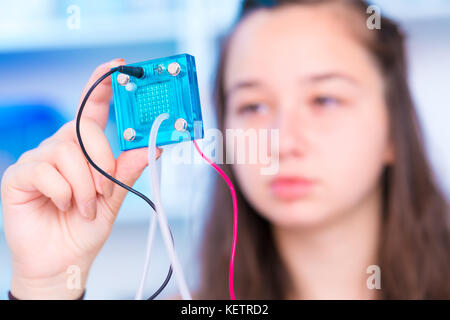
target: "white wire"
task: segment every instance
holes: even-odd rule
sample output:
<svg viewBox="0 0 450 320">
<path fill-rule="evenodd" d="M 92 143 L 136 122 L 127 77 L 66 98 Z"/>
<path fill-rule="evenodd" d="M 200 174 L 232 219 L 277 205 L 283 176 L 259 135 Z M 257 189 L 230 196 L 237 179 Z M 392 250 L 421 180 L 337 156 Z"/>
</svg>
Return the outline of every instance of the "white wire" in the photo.
<svg viewBox="0 0 450 320">
<path fill-rule="evenodd" d="M 163 207 L 161 201 L 159 177 L 158 176 L 156 164 L 156 139 L 158 130 L 161 123 L 169 117 L 169 114 L 165 113 L 158 116 L 153 123 L 149 137 L 148 150 L 148 164 L 152 190 L 152 194 L 154 199 L 154 203 L 156 208 L 156 214 L 160 228 L 171 263 L 172 267 L 182 299 L 187 300 L 192 300 L 191 296 L 186 283 L 183 272 L 174 247 L 169 229 L 167 218 Z M 151 240 L 149 236 L 149 245 L 151 245 Z M 151 246 L 146 249 L 151 251 Z M 149 257 L 149 252 L 146 256 Z"/>
<path fill-rule="evenodd" d="M 150 262 L 151 252 L 153 245 L 154 233 L 155 235 L 157 221 L 156 218 L 156 212 L 152 212 L 151 223 L 149 224 L 149 228 L 148 232 L 146 250 L 146 254 L 143 273 L 141 279 L 137 293 L 136 292 L 135 300 L 143 300 L 143 293 L 147 277 L 149 272 L 150 266 Z M 156 169 L 160 172 L 160 162 Z M 156 140 L 154 145 L 152 147 L 156 148 Z"/>
<path fill-rule="evenodd" d="M 151 219 L 151 224 L 150 222 L 147 240 L 147 245 L 146 254 L 143 273 L 142 276 L 138 290 L 135 297 L 135 300 L 142 300 L 144 287 L 145 285 L 148 274 L 150 268 L 149 263 L 150 265 L 150 260 L 151 252 L 153 244 L 153 240 L 155 232 L 156 226 L 156 213 L 153 212 Z"/>
</svg>

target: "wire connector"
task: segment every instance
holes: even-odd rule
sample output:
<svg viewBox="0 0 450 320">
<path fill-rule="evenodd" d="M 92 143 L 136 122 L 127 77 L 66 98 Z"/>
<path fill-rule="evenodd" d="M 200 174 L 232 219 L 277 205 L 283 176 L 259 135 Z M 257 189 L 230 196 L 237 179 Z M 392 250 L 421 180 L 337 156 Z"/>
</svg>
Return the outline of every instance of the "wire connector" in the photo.
<svg viewBox="0 0 450 320">
<path fill-rule="evenodd" d="M 138 67 L 128 66 L 123 65 L 118 67 L 117 66 L 117 71 L 124 74 L 138 78 L 142 78 L 144 75 L 144 70 L 142 67 Z"/>
</svg>

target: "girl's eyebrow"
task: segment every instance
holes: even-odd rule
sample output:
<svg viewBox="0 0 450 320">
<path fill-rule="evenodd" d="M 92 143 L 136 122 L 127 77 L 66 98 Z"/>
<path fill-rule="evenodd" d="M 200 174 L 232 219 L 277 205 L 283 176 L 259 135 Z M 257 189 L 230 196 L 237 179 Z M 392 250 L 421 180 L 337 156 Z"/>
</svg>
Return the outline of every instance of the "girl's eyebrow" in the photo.
<svg viewBox="0 0 450 320">
<path fill-rule="evenodd" d="M 324 81 L 337 80 L 342 80 L 354 86 L 358 86 L 359 84 L 357 80 L 350 76 L 342 73 L 336 72 L 329 72 L 327 73 L 321 73 L 309 75 L 305 77 L 299 78 L 299 83 L 303 84 L 308 83 L 315 83 Z"/>
<path fill-rule="evenodd" d="M 342 80 L 354 86 L 358 86 L 358 81 L 352 77 L 342 73 L 336 72 L 328 72 L 326 73 L 321 73 L 313 74 L 303 77 L 299 78 L 299 83 L 302 84 L 316 83 L 318 82 L 334 80 Z M 263 85 L 262 83 L 256 80 L 243 80 L 245 81 L 240 81 L 233 85 L 229 90 L 225 92 L 225 97 L 227 98 L 234 92 L 240 89 L 262 87 Z"/>
<path fill-rule="evenodd" d="M 225 97 L 227 98 L 234 92 L 240 89 L 249 88 L 259 87 L 263 86 L 262 83 L 256 80 L 247 80 L 243 81 L 240 81 L 233 85 L 229 90 L 225 92 Z"/>
</svg>

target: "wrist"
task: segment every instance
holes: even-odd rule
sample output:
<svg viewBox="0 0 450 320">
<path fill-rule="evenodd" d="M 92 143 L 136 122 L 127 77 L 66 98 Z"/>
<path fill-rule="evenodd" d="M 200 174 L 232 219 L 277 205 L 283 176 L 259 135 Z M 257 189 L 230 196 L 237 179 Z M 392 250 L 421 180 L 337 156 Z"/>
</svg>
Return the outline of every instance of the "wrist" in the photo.
<svg viewBox="0 0 450 320">
<path fill-rule="evenodd" d="M 8 300 L 22 300 L 20 299 L 19 299 L 12 294 L 11 291 L 8 291 Z M 85 295 L 86 291 L 87 290 L 84 290 L 81 296 L 75 300 L 84 300 Z"/>
<path fill-rule="evenodd" d="M 86 276 L 81 274 L 79 279 L 73 279 L 74 275 L 69 273 L 64 273 L 48 278 L 43 278 L 29 279 L 13 273 L 11 281 L 10 293 L 16 298 L 20 300 L 73 300 L 80 299 L 85 292 Z"/>
</svg>

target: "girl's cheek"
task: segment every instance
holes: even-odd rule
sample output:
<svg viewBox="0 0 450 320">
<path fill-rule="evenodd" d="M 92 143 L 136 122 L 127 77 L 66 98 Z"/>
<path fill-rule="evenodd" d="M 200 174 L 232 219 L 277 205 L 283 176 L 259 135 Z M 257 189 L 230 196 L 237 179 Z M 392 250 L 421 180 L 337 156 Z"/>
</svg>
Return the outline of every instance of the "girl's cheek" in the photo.
<svg viewBox="0 0 450 320">
<path fill-rule="evenodd" d="M 328 154 L 326 158 L 331 159 L 326 165 L 330 172 L 330 179 L 333 179 L 332 184 L 337 188 L 341 188 L 347 186 L 350 193 L 353 191 L 357 194 L 358 189 L 366 190 L 377 183 L 377 178 L 384 165 L 383 157 L 385 145 L 384 135 L 382 131 L 366 128 L 366 131 L 362 130 L 358 133 L 337 135 L 332 143 L 328 145 Z"/>
</svg>

